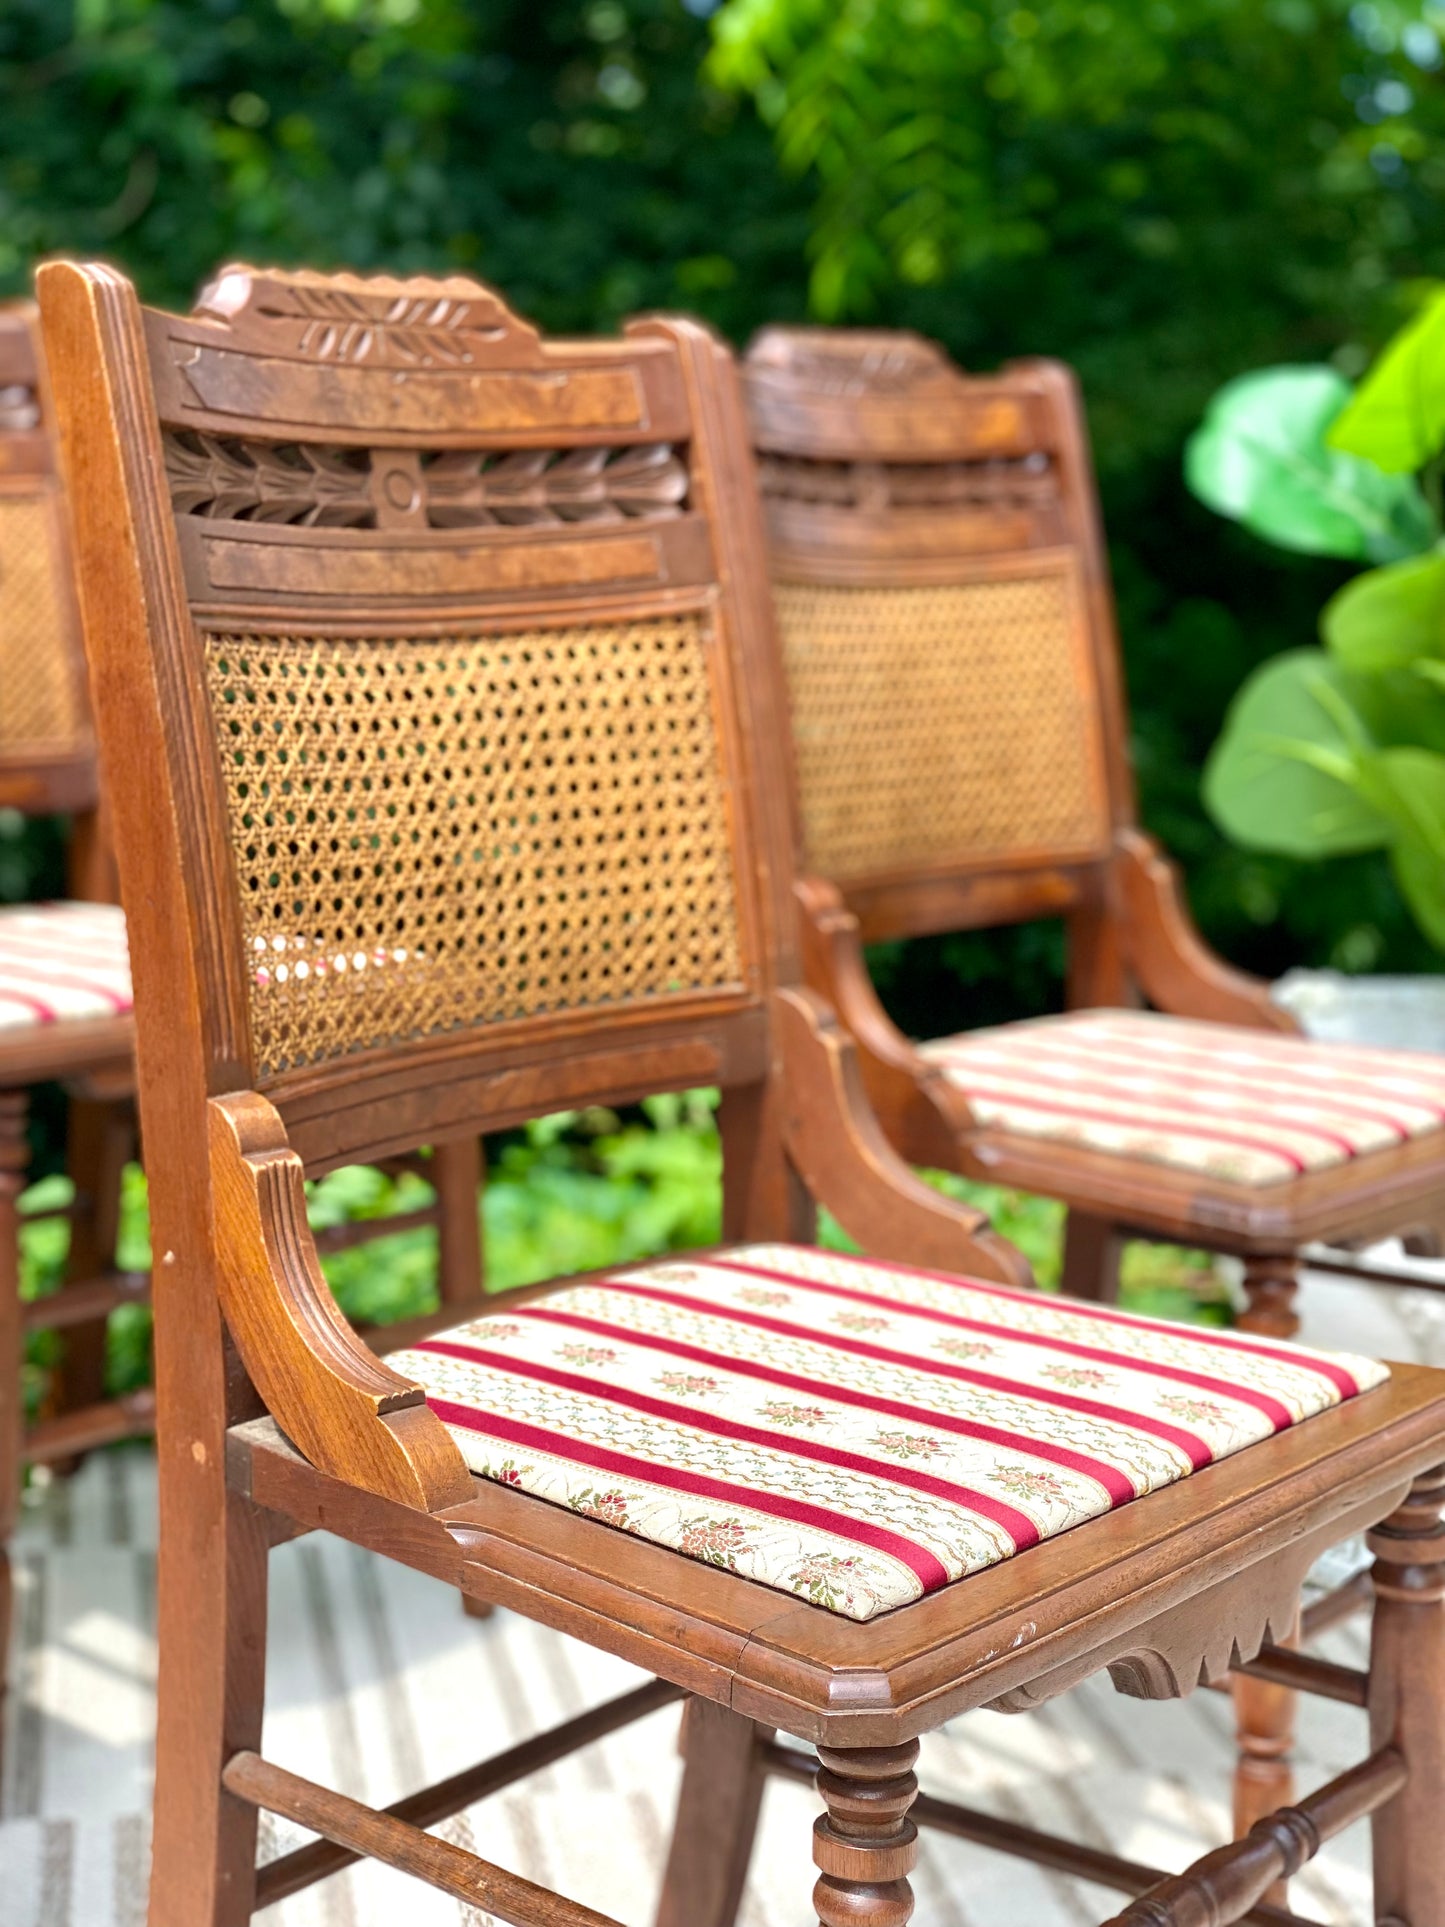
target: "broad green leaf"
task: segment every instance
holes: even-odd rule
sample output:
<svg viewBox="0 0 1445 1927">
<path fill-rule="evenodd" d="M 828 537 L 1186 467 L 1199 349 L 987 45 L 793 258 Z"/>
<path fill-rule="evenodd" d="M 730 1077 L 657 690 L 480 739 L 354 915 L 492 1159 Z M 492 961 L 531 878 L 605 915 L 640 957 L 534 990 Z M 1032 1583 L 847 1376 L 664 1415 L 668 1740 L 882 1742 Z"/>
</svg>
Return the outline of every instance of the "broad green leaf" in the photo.
<svg viewBox="0 0 1445 1927">
<path fill-rule="evenodd" d="M 1381 808 L 1389 813 L 1402 836 L 1430 854 L 1445 870 L 1445 756 L 1414 746 L 1385 749 L 1370 759 L 1379 782 L 1371 788 Z"/>
<path fill-rule="evenodd" d="M 1282 367 L 1263 370 L 1236 379 L 1218 392 L 1186 449 L 1185 470 L 1188 486 L 1207 505 L 1279 545 L 1297 551 L 1384 562 L 1419 553 L 1431 544 L 1433 527 L 1428 508 L 1412 477 L 1384 475 L 1374 464 L 1328 446 L 1324 436 L 1350 396 L 1349 384 L 1330 367 Z"/>
<path fill-rule="evenodd" d="M 1445 950 L 1445 864 L 1435 852 L 1407 837 L 1401 837 L 1392 846 L 1390 854 L 1391 867 L 1411 912 L 1430 941 L 1440 950 Z"/>
<path fill-rule="evenodd" d="M 1386 346 L 1328 432 L 1331 448 L 1366 458 L 1385 471 L 1399 475 L 1419 470 L 1445 448 L 1445 289 L 1433 295 L 1414 318 Z"/>
<path fill-rule="evenodd" d="M 1392 869 L 1414 917 L 1434 945 L 1445 950 L 1445 756 L 1416 747 L 1386 749 L 1372 759 L 1372 793 L 1396 826 L 1390 853 Z"/>
<path fill-rule="evenodd" d="M 1321 615 L 1321 634 L 1336 659 L 1349 669 L 1366 673 L 1409 666 L 1418 658 L 1445 657 L 1445 555 L 1437 552 L 1369 571 L 1353 579 L 1330 600 Z"/>
<path fill-rule="evenodd" d="M 1390 840 L 1392 823 L 1360 793 L 1362 767 L 1373 748 L 1353 708 L 1349 676 L 1322 650 L 1291 651 L 1266 663 L 1249 678 L 1232 705 L 1204 773 L 1203 795 L 1211 815 L 1231 839 L 1245 846 L 1305 857 L 1336 855 L 1381 847 Z"/>
</svg>

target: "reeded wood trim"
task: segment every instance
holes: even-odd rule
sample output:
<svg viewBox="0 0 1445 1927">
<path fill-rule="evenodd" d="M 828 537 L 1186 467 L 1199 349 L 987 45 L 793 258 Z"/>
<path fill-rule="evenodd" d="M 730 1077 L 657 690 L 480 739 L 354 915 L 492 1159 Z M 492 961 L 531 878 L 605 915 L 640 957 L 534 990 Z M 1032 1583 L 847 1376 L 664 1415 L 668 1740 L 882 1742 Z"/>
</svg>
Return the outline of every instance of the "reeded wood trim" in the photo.
<svg viewBox="0 0 1445 1927">
<path fill-rule="evenodd" d="M 302 1163 L 287 1142 L 278 1113 L 261 1097 L 246 1092 L 209 1103 L 211 1170 L 217 1223 L 218 1287 L 225 1318 L 253 1383 L 282 1428 L 311 1461 L 362 1489 L 429 1510 L 464 1502 L 473 1485 L 456 1445 L 427 1407 L 423 1389 L 384 1366 L 353 1334 L 324 1281 L 307 1221 Z"/>
</svg>

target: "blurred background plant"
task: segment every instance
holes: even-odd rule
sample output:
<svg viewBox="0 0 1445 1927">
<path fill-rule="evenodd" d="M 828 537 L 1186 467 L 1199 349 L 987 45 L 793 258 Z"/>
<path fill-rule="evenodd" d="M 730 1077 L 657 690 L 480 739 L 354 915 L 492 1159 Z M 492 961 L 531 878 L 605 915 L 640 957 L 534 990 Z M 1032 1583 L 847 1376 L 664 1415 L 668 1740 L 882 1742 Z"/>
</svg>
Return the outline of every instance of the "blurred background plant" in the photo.
<svg viewBox="0 0 1445 1927">
<path fill-rule="evenodd" d="M 1333 595 L 1319 619 L 1324 648 L 1289 650 L 1255 670 L 1233 702 L 1205 772 L 1204 795 L 1215 821 L 1242 846 L 1318 858 L 1383 848 L 1405 902 L 1430 942 L 1445 952 L 1445 555 L 1441 548 L 1441 461 L 1445 451 L 1445 289 L 1422 289 L 1422 308 L 1385 350 L 1357 391 L 1329 366 L 1270 369 L 1240 378 L 1222 389 L 1186 450 L 1186 474 L 1199 499 L 1285 548 L 1377 563 Z"/>
<path fill-rule="evenodd" d="M 1227 841 L 1200 805 L 1199 775 L 1230 698 L 1254 666 L 1310 638 L 1318 608 L 1349 572 L 1334 556 L 1279 554 L 1191 500 L 1180 477 L 1182 445 L 1221 381 L 1245 369 L 1322 361 L 1353 378 L 1397 324 L 1410 286 L 1440 272 L 1445 243 L 1445 108 L 1439 0 L 793 0 L 190 0 L 7 0 L 0 8 L 0 291 L 23 292 L 34 257 L 61 249 L 120 261 L 151 299 L 181 304 L 224 257 L 482 273 L 548 328 L 603 328 L 648 305 L 699 310 L 737 342 L 768 319 L 863 320 L 922 328 L 974 369 L 1041 352 L 1075 363 L 1089 404 L 1119 599 L 1145 820 L 1185 863 L 1195 909 L 1209 937 L 1236 961 L 1271 975 L 1302 962 L 1358 970 L 1436 968 L 1379 850 L 1324 865 Z M 1061 997 L 1060 932 L 1044 925 L 893 947 L 875 959 L 884 994 L 903 1025 L 919 1034 L 1051 1008 Z M 651 1218 L 657 1184 L 609 1146 L 655 1126 L 640 1114 L 599 1133 L 580 1123 L 492 1148 L 495 1255 L 533 1235 L 573 1176 L 634 1202 L 596 1207 L 618 1240 Z M 57 835 L 0 820 L 0 897 L 59 888 Z M 508 1198 L 508 1151 L 526 1162 L 528 1199 Z M 55 1134 L 39 1146 L 42 1171 L 54 1165 Z"/>
</svg>

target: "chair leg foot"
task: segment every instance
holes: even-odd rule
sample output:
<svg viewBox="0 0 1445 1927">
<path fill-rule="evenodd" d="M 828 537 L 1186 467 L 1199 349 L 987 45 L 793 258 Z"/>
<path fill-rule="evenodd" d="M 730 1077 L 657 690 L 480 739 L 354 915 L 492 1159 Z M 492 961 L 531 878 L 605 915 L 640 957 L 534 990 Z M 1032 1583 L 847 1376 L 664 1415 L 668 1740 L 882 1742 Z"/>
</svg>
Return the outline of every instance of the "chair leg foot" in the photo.
<svg viewBox="0 0 1445 1927">
<path fill-rule="evenodd" d="M 1121 1263 L 1125 1241 L 1113 1222 L 1070 1208 L 1066 1215 L 1062 1270 L 1062 1290 L 1067 1295 L 1101 1303 L 1116 1303 L 1119 1295 Z"/>
<path fill-rule="evenodd" d="M 673 1836 L 654 1927 L 732 1927 L 744 1889 L 764 1787 L 764 1772 L 758 1755 L 757 1730 L 752 1722 L 711 1701 L 695 1698 L 685 1702 L 681 1747 L 685 1764 Z"/>
<path fill-rule="evenodd" d="M 1444 1465 L 1416 1480 L 1401 1507 L 1368 1535 L 1375 1591 L 1370 1683 L 1371 1748 L 1393 1744 L 1404 1753 L 1410 1774 L 1404 1789 L 1372 1816 L 1376 1920 L 1418 1927 L 1445 1927 L 1445 1830 L 1440 1823 L 1445 1797 L 1445 1566 L 1445 1469 Z"/>
<path fill-rule="evenodd" d="M 912 1770 L 919 1753 L 917 1741 L 896 1746 L 866 1749 L 819 1748 L 820 1768 L 816 1783 L 828 1809 L 814 1828 L 814 1859 L 821 1872 L 812 1897 L 821 1927 L 905 1927 L 914 1912 L 914 1897 L 908 1877 L 917 1861 L 917 1828 L 907 1814 L 919 1788 Z"/>
<path fill-rule="evenodd" d="M 1296 1304 L 1299 1268 L 1297 1256 L 1293 1252 L 1251 1256 L 1245 1260 L 1243 1282 L 1246 1306 L 1238 1321 L 1241 1330 L 1273 1338 L 1288 1339 L 1296 1335 L 1300 1325 Z"/>
<path fill-rule="evenodd" d="M 485 1621 L 492 1618 L 496 1610 L 493 1602 L 477 1598 L 469 1594 L 462 1594 L 463 1609 L 466 1616 L 474 1620 Z"/>
</svg>

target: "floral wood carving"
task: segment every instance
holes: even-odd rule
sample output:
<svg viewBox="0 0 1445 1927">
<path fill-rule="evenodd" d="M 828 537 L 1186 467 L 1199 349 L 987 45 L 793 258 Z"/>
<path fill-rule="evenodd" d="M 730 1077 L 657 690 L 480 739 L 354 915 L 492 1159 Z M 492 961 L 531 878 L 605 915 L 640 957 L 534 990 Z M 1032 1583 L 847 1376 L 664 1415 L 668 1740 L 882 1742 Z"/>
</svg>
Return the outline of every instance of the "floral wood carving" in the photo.
<svg viewBox="0 0 1445 1927">
<path fill-rule="evenodd" d="M 437 529 L 606 522 L 675 516 L 686 506 L 688 469 L 676 450 L 668 444 L 564 451 L 449 452 L 423 457 L 407 475 L 400 500 L 395 487 L 402 457 L 304 444 L 272 444 L 177 431 L 166 436 L 166 463 L 173 505 L 179 515 L 303 526 L 370 528 L 399 517 Z"/>
<path fill-rule="evenodd" d="M 410 369 L 463 369 L 499 359 L 528 363 L 540 355 L 539 335 L 491 292 L 462 276 L 439 281 L 397 281 L 387 277 L 267 272 L 236 265 L 223 270 L 198 298 L 195 313 L 226 321 L 242 344 L 306 360 Z"/>
<path fill-rule="evenodd" d="M 316 526 L 359 527 L 374 526 L 375 512 L 371 498 L 369 463 L 346 452 L 303 445 L 287 446 L 224 440 L 196 433 L 166 435 L 166 465 L 173 506 L 178 513 L 204 515 L 215 520 L 243 520 Z"/>
<path fill-rule="evenodd" d="M 821 396 L 901 396 L 932 388 L 954 390 L 960 379 L 958 372 L 936 343 L 902 331 L 849 330 L 840 334 L 820 329 L 764 330 L 748 354 L 750 373 L 784 372 L 788 379 Z"/>
<path fill-rule="evenodd" d="M 1013 504 L 1036 508 L 1055 503 L 1060 496 L 1057 472 L 1047 453 L 1036 452 L 1017 458 L 927 463 L 836 462 L 766 454 L 759 457 L 759 480 L 763 496 L 770 501 L 809 503 L 867 512 Z"/>
<path fill-rule="evenodd" d="M 583 448 L 561 454 L 527 450 L 492 457 L 472 452 L 442 454 L 423 466 L 430 524 L 437 527 L 616 520 L 677 514 L 687 498 L 687 468 L 669 445 L 648 445 L 621 449 Z"/>
</svg>

